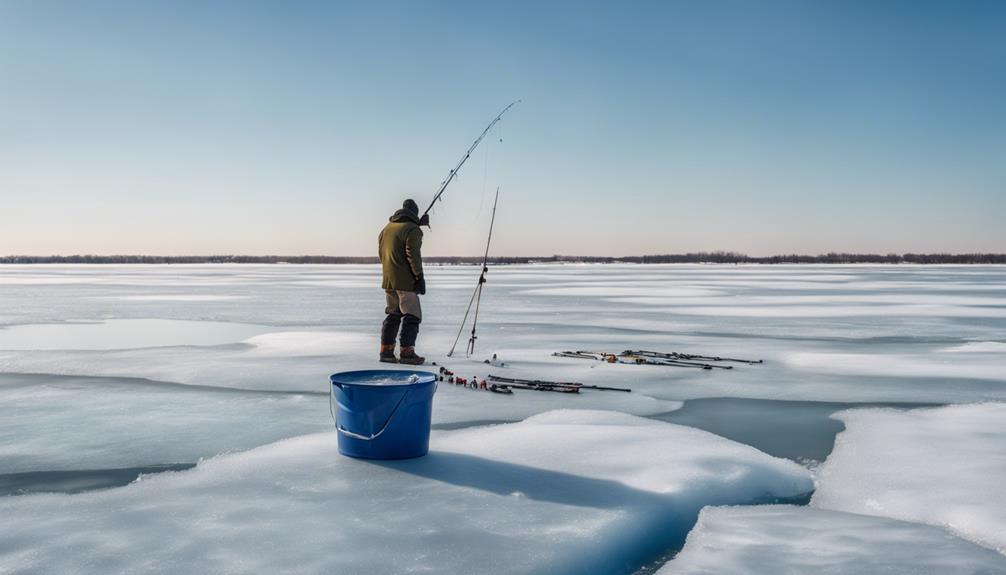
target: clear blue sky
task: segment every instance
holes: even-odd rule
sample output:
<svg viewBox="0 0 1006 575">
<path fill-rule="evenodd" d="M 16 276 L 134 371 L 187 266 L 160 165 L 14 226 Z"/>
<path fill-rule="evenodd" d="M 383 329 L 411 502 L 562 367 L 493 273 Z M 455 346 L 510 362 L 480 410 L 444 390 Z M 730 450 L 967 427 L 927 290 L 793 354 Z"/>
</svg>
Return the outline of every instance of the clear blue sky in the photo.
<svg viewBox="0 0 1006 575">
<path fill-rule="evenodd" d="M 1006 3 L 997 1 L 540 2 L 197 2 L 1 0 L 0 16 L 0 254 L 375 254 L 376 233 L 405 196 L 425 204 L 470 142 L 506 102 L 523 99 L 472 158 L 435 212 L 426 253 L 470 256 L 481 251 L 494 186 L 502 185 L 495 254 L 648 254 L 723 249 L 755 254 L 839 251 L 1006 251 Z"/>
</svg>

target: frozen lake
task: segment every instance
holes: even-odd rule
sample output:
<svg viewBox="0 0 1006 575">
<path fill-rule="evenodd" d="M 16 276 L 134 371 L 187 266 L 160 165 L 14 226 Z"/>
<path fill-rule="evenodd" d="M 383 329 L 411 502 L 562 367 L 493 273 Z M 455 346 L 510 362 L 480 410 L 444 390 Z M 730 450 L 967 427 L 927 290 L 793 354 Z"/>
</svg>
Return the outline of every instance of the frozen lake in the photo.
<svg viewBox="0 0 1006 575">
<path fill-rule="evenodd" d="M 39 265 L 0 267 L 0 495 L 0 515 L 20 518 L 0 528 L 0 573 L 217 570 L 243 556 L 247 570 L 264 569 L 301 544 L 349 550 L 359 542 L 342 532 L 347 522 L 371 537 L 383 537 L 356 497 L 377 501 L 407 484 L 412 503 L 389 499 L 414 521 L 447 537 L 460 520 L 446 512 L 424 512 L 424 502 L 455 496 L 470 528 L 500 561 L 483 566 L 486 573 L 575 573 L 594 563 L 616 574 L 656 568 L 679 549 L 703 506 L 807 501 L 819 470 L 863 485 L 861 456 L 883 461 L 877 450 L 843 444 L 902 421 L 889 413 L 925 413 L 918 419 L 938 430 L 944 421 L 968 420 L 970 412 L 940 411 L 938 406 L 984 409 L 1006 402 L 1006 266 L 942 266 L 523 265 L 491 267 L 483 298 L 475 357 L 446 358 L 480 270 L 476 266 L 430 267 L 418 352 L 465 377 L 495 375 L 633 388 L 631 393 L 584 391 L 578 395 L 525 391 L 506 396 L 441 384 L 435 397 L 433 451 L 428 462 L 365 468 L 336 456 L 328 403 L 328 374 L 375 367 L 384 302 L 378 266 L 206 265 Z M 958 538 L 945 546 L 981 572 L 1006 572 L 998 530 L 1006 531 L 1006 509 L 975 515 L 962 503 L 944 513 L 912 514 L 913 501 L 880 497 L 889 482 L 880 474 L 872 496 L 824 483 L 828 511 L 702 515 L 716 545 L 743 545 L 726 537 L 724 524 L 776 518 L 812 523 L 820 517 L 866 513 L 888 519 L 837 521 L 845 530 L 895 529 Z M 472 572 L 464 548 L 388 528 L 384 543 L 405 546 L 379 563 L 346 554 L 335 564 L 305 549 L 303 572 Z M 221 533 L 235 530 L 270 541 L 249 522 L 298 521 L 297 516 L 229 505 L 228 496 L 244 489 L 277 507 L 315 493 L 325 514 L 309 521 L 321 534 L 290 542 L 283 552 L 262 544 L 248 550 Z M 550 355 L 563 349 L 619 353 L 629 348 L 763 359 L 763 365 L 736 364 L 730 371 L 602 363 Z M 1006 454 L 989 438 L 1006 437 L 1006 424 L 991 411 L 982 430 L 960 435 L 993 483 L 967 482 L 971 490 L 992 489 Z M 121 520 L 150 527 L 149 536 L 208 538 L 227 552 L 181 546 L 158 563 L 144 563 L 146 539 L 114 531 Z M 53 557 L 61 536 L 93 519 L 131 549 L 120 553 L 82 541 L 59 562 Z M 549 430 L 569 432 L 568 444 L 534 440 L 525 451 L 513 443 Z M 597 543 L 635 531 L 664 533 L 633 545 Z M 357 496 L 336 481 L 339 476 L 374 483 Z M 276 475 L 275 486 L 243 483 L 244 473 Z M 550 482 L 575 486 L 581 496 L 553 493 Z M 539 545 L 533 535 L 566 544 L 570 553 Z M 956 425 L 938 434 L 954 454 Z M 149 518 L 172 512 L 179 525 L 163 525 Z M 909 492 L 923 508 L 926 483 Z M 904 434 L 902 451 L 926 437 Z M 843 433 L 847 421 L 856 421 L 855 435 Z M 481 363 L 496 353 L 504 366 Z M 902 456 L 897 472 L 913 473 Z M 185 531 L 211 521 L 216 529 Z M 523 513 L 541 523 L 520 524 Z M 952 460 L 966 474 L 968 461 Z"/>
</svg>

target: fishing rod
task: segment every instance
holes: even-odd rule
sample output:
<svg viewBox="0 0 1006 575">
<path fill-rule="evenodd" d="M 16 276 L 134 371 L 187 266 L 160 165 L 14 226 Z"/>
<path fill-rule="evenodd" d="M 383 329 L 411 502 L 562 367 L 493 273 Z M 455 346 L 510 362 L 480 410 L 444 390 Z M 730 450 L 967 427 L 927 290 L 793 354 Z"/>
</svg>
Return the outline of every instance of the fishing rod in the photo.
<svg viewBox="0 0 1006 575">
<path fill-rule="evenodd" d="M 538 380 L 531 380 L 498 376 L 491 374 L 487 377 L 491 381 L 507 384 L 517 384 L 534 385 L 548 387 L 574 387 L 578 389 L 589 389 L 626 392 L 631 392 L 632 390 L 628 388 L 608 387 L 604 386 L 588 385 L 572 382 L 557 382 Z"/>
<path fill-rule="evenodd" d="M 578 394 L 580 389 L 579 387 L 572 385 L 552 385 L 543 383 L 524 383 L 519 381 L 504 382 L 493 383 L 499 388 L 507 388 L 538 391 L 562 393 Z M 491 375 L 489 379 L 494 379 Z"/>
<path fill-rule="evenodd" d="M 760 364 L 764 362 L 762 359 L 754 360 L 725 357 L 715 356 L 710 356 L 677 352 L 658 352 L 642 350 L 635 351 L 631 350 L 626 350 L 620 355 L 627 356 L 632 355 L 664 359 L 681 360 L 690 360 L 728 362 L 733 362 L 749 364 Z"/>
<path fill-rule="evenodd" d="M 693 361 L 680 360 L 667 358 L 638 356 L 634 354 L 615 354 L 603 352 L 577 351 L 563 351 L 553 353 L 552 356 L 600 361 L 608 363 L 626 363 L 640 365 L 653 365 L 698 368 L 708 370 L 716 369 L 731 370 L 733 366 Z"/>
<path fill-rule="evenodd" d="M 487 263 L 488 261 L 488 256 L 494 225 L 496 210 L 498 203 L 499 187 L 497 187 L 493 207 L 490 225 L 482 267 L 479 279 L 471 299 L 460 327 L 455 341 L 450 351 L 447 356 L 452 357 L 465 325 L 473 304 L 475 304 L 475 311 L 471 333 L 466 350 L 466 356 L 471 356 L 474 352 L 475 339 L 477 339 L 476 332 L 477 323 L 480 306 L 480 300 L 483 286 L 486 282 L 485 276 L 488 271 Z"/>
<path fill-rule="evenodd" d="M 447 179 L 445 179 L 435 196 L 420 218 L 421 225 L 429 225 L 428 215 L 438 200 L 440 200 L 442 195 L 452 180 L 457 177 L 457 173 L 491 129 L 511 107 L 521 102 L 521 100 L 516 100 L 504 108 L 491 122 L 473 143 L 458 163 L 455 168 L 451 170 Z"/>
</svg>

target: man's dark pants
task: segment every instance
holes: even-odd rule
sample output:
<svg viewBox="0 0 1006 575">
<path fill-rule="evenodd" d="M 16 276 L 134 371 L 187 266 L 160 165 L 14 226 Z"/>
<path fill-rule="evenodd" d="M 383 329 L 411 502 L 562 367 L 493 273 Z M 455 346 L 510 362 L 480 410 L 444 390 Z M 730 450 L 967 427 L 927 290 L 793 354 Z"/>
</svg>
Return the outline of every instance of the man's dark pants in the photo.
<svg viewBox="0 0 1006 575">
<path fill-rule="evenodd" d="M 385 311 L 387 315 L 383 323 L 381 341 L 382 345 L 394 345 L 401 326 L 400 339 L 401 348 L 414 347 L 422 318 L 422 312 L 418 295 L 414 292 L 389 290 L 385 290 L 387 303 Z"/>
</svg>

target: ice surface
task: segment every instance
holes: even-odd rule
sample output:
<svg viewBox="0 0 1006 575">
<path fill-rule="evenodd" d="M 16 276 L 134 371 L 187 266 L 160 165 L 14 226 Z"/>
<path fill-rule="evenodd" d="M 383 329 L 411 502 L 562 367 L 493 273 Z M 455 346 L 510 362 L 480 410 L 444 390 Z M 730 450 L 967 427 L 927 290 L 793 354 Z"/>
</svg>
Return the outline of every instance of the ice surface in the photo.
<svg viewBox="0 0 1006 575">
<path fill-rule="evenodd" d="M 282 331 L 262 334 L 247 339 L 242 342 L 251 347 L 246 355 L 277 357 L 337 357 L 349 350 L 362 354 L 364 350 L 359 333 L 324 331 Z"/>
<path fill-rule="evenodd" d="M 332 429 L 327 396 L 323 394 L 308 395 L 295 393 L 247 392 L 222 388 L 188 386 L 143 380 L 18 375 L 0 374 L 0 474 L 48 471 L 115 469 L 179 463 L 190 463 L 225 452 L 244 450 L 285 438 Z"/>
<path fill-rule="evenodd" d="M 1006 403 L 985 403 L 905 411 L 875 409 L 851 410 L 836 414 L 848 428 L 838 436 L 834 452 L 820 469 L 819 485 L 812 502 L 816 507 L 889 517 L 941 526 L 963 537 L 1006 554 L 1006 491 L 1002 485 L 1006 467 Z"/>
<path fill-rule="evenodd" d="M 166 302 L 175 301 L 192 301 L 196 302 L 223 301 L 237 299 L 241 299 L 248 296 L 228 295 L 198 294 L 148 294 L 144 295 L 138 295 L 110 296 L 110 298 L 131 301 L 162 301 Z"/>
<path fill-rule="evenodd" d="M 0 498 L 0 571 L 66 573 L 157 572 L 466 573 L 628 573 L 683 538 L 702 505 L 747 503 L 799 496 L 813 488 L 809 474 L 797 465 L 698 430 L 610 412 L 563 411 L 547 413 L 517 424 L 435 433 L 426 458 L 393 462 L 359 461 L 337 455 L 335 433 L 312 434 L 205 461 L 193 470 L 156 475 L 125 487 L 70 496 L 42 494 Z"/>
<path fill-rule="evenodd" d="M 321 356 L 280 355 L 274 348 L 263 354 L 255 347 L 238 346 L 233 348 L 164 348 L 107 352 L 27 353 L 14 362 L 5 362 L 0 353 L 0 365 L 5 371 L 33 373 L 61 373 L 121 378 L 140 378 L 193 385 L 247 390 L 329 394 L 330 376 L 332 372 L 374 368 L 383 365 L 372 359 L 362 360 L 363 354 L 335 356 L 342 360 Z M 638 415 L 650 415 L 669 412 L 681 406 L 679 401 L 657 398 L 644 393 L 585 392 L 575 395 L 527 391 L 507 397 L 445 384 L 440 386 L 435 398 L 434 423 L 459 423 L 471 421 L 516 421 L 539 412 L 566 407 L 584 409 L 612 409 Z M 472 361 L 463 371 L 461 361 L 451 364 L 459 375 L 484 377 L 489 373 L 514 373 Z M 550 375 L 544 370 L 527 373 L 538 378 Z M 437 367 L 428 366 L 424 369 L 436 374 Z"/>
<path fill-rule="evenodd" d="M 1006 342 L 989 341 L 983 342 L 970 342 L 960 345 L 951 347 L 943 350 L 947 352 L 964 353 L 1006 353 Z"/>
<path fill-rule="evenodd" d="M 1006 573 L 1006 557 L 961 539 L 939 528 L 882 518 L 803 507 L 785 506 L 760 506 L 756 507 L 708 507 L 703 510 L 682 551 L 660 571 L 657 575 L 772 575 L 813 573 L 851 575 L 946 575 L 989 575 Z"/>
<path fill-rule="evenodd" d="M 1001 351 L 982 348 L 970 348 L 970 357 L 964 358 L 947 355 L 963 351 L 958 349 L 943 350 L 912 354 L 848 353 L 824 353 L 808 352 L 789 354 L 782 359 L 791 367 L 812 372 L 838 374 L 950 379 L 956 378 L 1006 381 L 1005 356 Z"/>
<path fill-rule="evenodd" d="M 594 285 L 586 287 L 580 286 L 541 288 L 521 291 L 522 294 L 532 295 L 576 297 L 589 296 L 611 298 L 622 296 L 651 295 L 655 290 L 659 290 L 661 297 L 668 298 L 689 298 L 699 296 L 723 295 L 723 292 L 707 289 L 701 289 L 663 285 L 659 286 L 627 286 L 611 285 L 606 282 L 595 282 Z"/>
<path fill-rule="evenodd" d="M 782 318 L 842 318 L 853 316 L 876 317 L 876 318 L 913 316 L 926 317 L 963 317 L 986 318 L 1006 318 L 1006 308 L 989 306 L 918 305 L 890 305 L 862 306 L 840 305 L 788 305 L 680 306 L 668 301 L 650 298 L 632 298 L 627 303 L 664 305 L 669 313 L 688 315 L 731 316 L 738 317 L 761 318 L 775 317 Z"/>
<path fill-rule="evenodd" d="M 239 342 L 251 336 L 270 330 L 263 326 L 221 322 L 153 319 L 118 319 L 89 323 L 68 323 L 33 325 L 18 325 L 0 329 L 0 350 L 100 350 L 190 345 L 205 346 Z"/>
<path fill-rule="evenodd" d="M 839 266 L 531 265 L 493 267 L 483 297 L 476 361 L 446 358 L 469 297 L 453 287 L 476 285 L 478 266 L 431 266 L 418 351 L 466 377 L 487 375 L 490 370 L 478 362 L 497 352 L 508 367 L 500 375 L 626 386 L 638 394 L 671 401 L 712 396 L 818 401 L 963 402 L 1006 398 L 1006 355 L 991 349 L 963 354 L 950 349 L 978 342 L 1000 342 L 1006 326 L 1006 268 L 991 266 Z M 0 271 L 0 325 L 141 320 L 207 321 L 207 333 L 220 324 L 269 326 L 264 332 L 199 341 L 199 330 L 170 341 L 160 332 L 148 349 L 46 351 L 39 349 L 0 351 L 1 371 L 146 378 L 179 383 L 263 390 L 324 391 L 328 373 L 374 367 L 384 303 L 377 266 L 194 265 L 190 266 L 4 266 Z M 619 352 L 627 348 L 686 351 L 767 359 L 767 364 L 713 374 L 669 368 L 608 367 L 549 357 L 552 351 L 577 348 Z M 640 302 L 614 293 L 648 293 Z M 535 290 L 575 290 L 561 295 L 542 295 Z M 767 310 L 776 315 L 751 316 L 748 309 Z M 516 410 L 508 421 L 529 415 L 528 410 Z M 695 314 L 695 308 L 713 308 L 715 313 Z M 574 407 L 606 407 L 595 397 L 596 403 Z M 471 421 L 489 419 L 472 413 Z M 567 406 L 560 400 L 546 408 Z"/>
<path fill-rule="evenodd" d="M 314 393 L 246 391 L 219 387 L 183 385 L 139 379 L 35 375 L 0 374 L 0 475 L 41 471 L 93 470 L 127 468 L 180 463 L 190 463 L 225 452 L 245 450 L 277 440 L 303 434 L 333 429 L 334 424 L 330 416 L 327 379 Z M 601 405 L 604 396 L 561 397 L 557 394 L 526 392 L 524 396 L 503 396 L 441 384 L 434 398 L 434 425 L 456 427 L 469 422 L 512 421 L 559 406 Z M 674 410 L 681 404 L 642 396 L 612 398 L 607 404 L 626 411 L 663 412 Z"/>
<path fill-rule="evenodd" d="M 189 472 L 171 473 L 105 493 L 4 498 L 1 573 L 9 566 L 49 561 L 35 571 L 60 571 L 54 563 L 76 557 L 90 571 L 114 571 L 117 540 L 145 551 L 167 542 L 168 547 L 148 554 L 165 571 L 193 570 L 184 557 L 212 555 L 213 543 L 225 535 L 225 553 L 207 561 L 244 572 L 339 566 L 342 572 L 392 571 L 423 546 L 433 550 L 413 562 L 421 568 L 441 564 L 483 573 L 471 552 L 489 534 L 507 544 L 492 552 L 490 564 L 532 571 L 544 565 L 588 571 L 597 564 L 616 572 L 674 548 L 687 527 L 688 512 L 664 514 L 662 504 L 638 504 L 673 483 L 669 506 L 706 500 L 697 486 L 676 484 L 683 460 L 651 476 L 669 457 L 697 455 L 679 432 L 665 445 L 626 437 L 626 445 L 643 445 L 654 463 L 624 462 L 634 480 L 611 476 L 588 449 L 572 450 L 590 469 L 554 454 L 536 432 L 552 424 L 534 417 L 528 424 L 445 433 L 465 426 L 522 419 L 559 408 L 602 409 L 665 418 L 685 400 L 703 399 L 679 417 L 789 458 L 826 453 L 836 426 L 820 423 L 828 411 L 853 402 L 964 403 L 985 400 L 1005 401 L 1006 266 L 525 265 L 492 267 L 483 295 L 475 357 L 446 358 L 479 273 L 478 266 L 430 266 L 418 352 L 464 377 L 495 375 L 633 388 L 631 393 L 586 391 L 577 395 L 525 391 L 506 396 L 441 384 L 434 400 L 434 454 L 426 461 L 379 465 L 336 458 L 330 434 L 270 442 L 332 428 L 327 403 L 330 373 L 375 368 L 384 303 L 377 266 L 198 265 L 180 266 L 0 266 L 0 334 L 15 334 L 0 354 L 0 475 L 14 486 L 75 473 L 71 482 L 93 485 L 91 471 L 114 476 L 270 445 L 250 452 L 217 457 Z M 971 501 L 962 494 L 981 491 L 1002 450 L 976 430 L 960 437 L 976 445 L 950 452 L 960 475 L 920 473 L 911 504 L 885 494 L 883 508 L 928 515 L 916 519 L 979 528 L 995 525 L 996 494 L 974 495 L 991 509 L 950 516 Z M 550 356 L 562 349 L 679 351 L 765 359 L 765 364 L 720 371 L 608 364 Z M 383 556 L 389 545 L 375 545 L 369 570 L 360 555 L 281 562 L 309 543 L 331 545 L 347 526 L 406 544 L 398 555 Z M 876 459 L 909 469 L 913 462 L 881 452 L 902 450 L 920 460 L 929 437 L 905 434 L 903 443 L 876 441 Z M 731 481 L 733 456 L 698 466 L 720 482 Z M 932 489 L 933 509 L 914 502 L 928 483 L 963 487 L 949 496 Z M 429 505 L 392 507 L 388 499 L 399 492 L 418 499 L 434 493 Z M 259 554 L 242 563 L 240 536 L 249 532 Z M 573 431 L 587 438 L 602 428 L 634 428 L 620 423 Z M 376 516 L 365 506 L 368 496 L 384 504 Z M 77 544 L 64 560 L 57 541 Z M 799 443 L 776 440 L 785 433 L 801 434 Z M 453 442 L 468 450 L 445 456 Z M 496 352 L 502 365 L 483 364 Z M 632 553 L 607 545 L 609 536 Z M 558 476 L 575 487 L 560 490 Z"/>
</svg>

